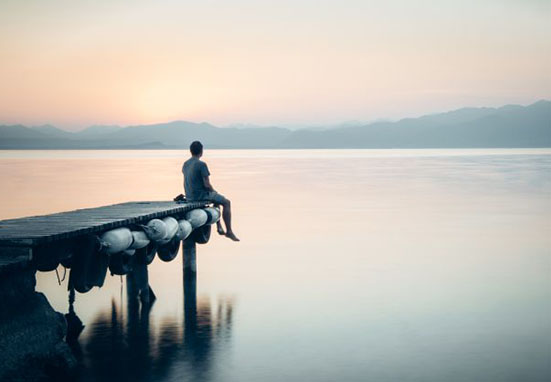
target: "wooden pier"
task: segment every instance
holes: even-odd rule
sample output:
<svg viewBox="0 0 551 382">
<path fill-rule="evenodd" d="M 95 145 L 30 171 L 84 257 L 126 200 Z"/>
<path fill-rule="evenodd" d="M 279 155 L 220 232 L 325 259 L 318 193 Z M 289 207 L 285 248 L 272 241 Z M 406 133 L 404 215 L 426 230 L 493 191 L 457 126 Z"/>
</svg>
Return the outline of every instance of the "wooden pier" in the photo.
<svg viewBox="0 0 551 382">
<path fill-rule="evenodd" d="M 131 202 L 93 208 L 88 208 L 52 214 L 20 218 L 0 221 L 0 275 L 27 265 L 33 257 L 33 250 L 47 244 L 98 234 L 108 230 L 140 224 L 144 224 L 151 219 L 173 216 L 182 216 L 187 212 L 194 209 L 206 207 L 208 203 L 202 202 L 145 201 Z M 186 243 L 185 248 L 190 254 L 184 263 L 195 272 L 195 243 Z"/>
<path fill-rule="evenodd" d="M 58 240 L 72 238 L 87 234 L 94 234 L 107 230 L 134 224 L 140 224 L 154 218 L 162 218 L 168 216 L 179 215 L 196 208 L 205 207 L 205 202 L 195 202 L 179 203 L 170 201 L 147 201 L 145 202 L 130 202 L 94 208 L 89 208 L 47 215 L 36 216 L 0 221 L 0 247 L 34 247 L 38 245 Z"/>
</svg>

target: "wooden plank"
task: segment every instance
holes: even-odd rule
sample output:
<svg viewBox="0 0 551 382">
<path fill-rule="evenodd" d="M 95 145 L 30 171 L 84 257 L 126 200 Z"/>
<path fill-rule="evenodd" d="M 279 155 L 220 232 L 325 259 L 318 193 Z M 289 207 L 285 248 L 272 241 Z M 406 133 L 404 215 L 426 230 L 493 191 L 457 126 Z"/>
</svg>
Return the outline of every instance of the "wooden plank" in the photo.
<svg viewBox="0 0 551 382">
<path fill-rule="evenodd" d="M 0 247 L 17 246 L 31 247 L 56 240 L 71 238 L 87 234 L 99 233 L 111 229 L 136 224 L 144 223 L 153 218 L 162 218 L 168 216 L 180 216 L 191 209 L 204 207 L 206 202 L 195 202 L 181 203 L 161 201 L 157 202 L 128 202 L 114 205 L 83 209 L 47 215 L 36 216 L 0 221 Z"/>
</svg>

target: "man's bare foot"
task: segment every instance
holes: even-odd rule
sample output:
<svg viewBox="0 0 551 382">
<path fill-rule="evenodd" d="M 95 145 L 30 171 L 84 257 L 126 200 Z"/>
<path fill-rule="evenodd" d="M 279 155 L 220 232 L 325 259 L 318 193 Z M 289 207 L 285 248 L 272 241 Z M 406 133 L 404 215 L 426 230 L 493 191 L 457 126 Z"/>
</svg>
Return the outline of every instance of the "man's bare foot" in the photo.
<svg viewBox="0 0 551 382">
<path fill-rule="evenodd" d="M 217 227 L 217 232 L 220 236 L 221 235 L 225 236 L 226 234 L 226 233 L 222 227 Z"/>
<path fill-rule="evenodd" d="M 236 237 L 234 233 L 232 232 L 228 232 L 226 233 L 226 237 L 227 237 L 232 240 L 238 242 L 240 241 L 240 239 Z"/>
</svg>

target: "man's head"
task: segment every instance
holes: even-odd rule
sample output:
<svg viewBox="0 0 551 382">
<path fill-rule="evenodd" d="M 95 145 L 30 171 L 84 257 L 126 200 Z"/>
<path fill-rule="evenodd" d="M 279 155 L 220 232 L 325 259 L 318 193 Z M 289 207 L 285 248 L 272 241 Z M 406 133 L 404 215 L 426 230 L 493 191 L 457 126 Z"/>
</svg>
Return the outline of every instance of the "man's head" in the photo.
<svg viewBox="0 0 551 382">
<path fill-rule="evenodd" d="M 191 143 L 190 148 L 191 155 L 197 157 L 201 157 L 203 153 L 203 146 L 200 141 L 195 141 Z"/>
</svg>

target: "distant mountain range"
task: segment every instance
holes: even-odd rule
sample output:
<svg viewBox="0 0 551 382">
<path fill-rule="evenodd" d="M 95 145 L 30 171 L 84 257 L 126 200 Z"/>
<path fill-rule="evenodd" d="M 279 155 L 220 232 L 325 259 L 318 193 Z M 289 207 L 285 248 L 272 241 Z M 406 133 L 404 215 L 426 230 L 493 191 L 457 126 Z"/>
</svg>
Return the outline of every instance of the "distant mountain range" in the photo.
<svg viewBox="0 0 551 382">
<path fill-rule="evenodd" d="M 290 129 L 275 127 L 217 127 L 208 123 L 196 123 L 181 121 L 158 124 L 122 127 L 118 126 L 93 126 L 78 132 L 69 132 L 50 125 L 31 127 L 20 125 L 0 125 L 0 149 L 172 149 L 187 148 L 192 140 L 201 140 L 207 148 L 265 149 L 270 148 L 472 148 L 551 147 L 551 101 L 543 100 L 527 106 L 509 105 L 498 108 L 465 108 L 449 112 L 399 120 L 394 122 L 386 121 L 360 125 L 353 124 L 321 129 Z"/>
</svg>

